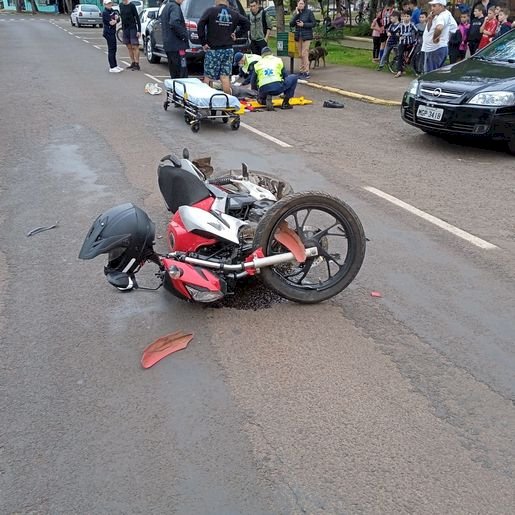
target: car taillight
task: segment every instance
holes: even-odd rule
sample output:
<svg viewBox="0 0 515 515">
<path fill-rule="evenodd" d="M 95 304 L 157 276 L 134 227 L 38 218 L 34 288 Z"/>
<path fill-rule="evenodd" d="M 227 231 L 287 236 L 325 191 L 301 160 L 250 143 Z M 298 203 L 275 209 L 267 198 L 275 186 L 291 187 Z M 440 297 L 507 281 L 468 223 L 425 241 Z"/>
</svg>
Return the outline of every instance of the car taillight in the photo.
<svg viewBox="0 0 515 515">
<path fill-rule="evenodd" d="M 188 30 L 197 30 L 197 23 L 196 23 L 192 21 L 185 21 L 185 25 Z"/>
<path fill-rule="evenodd" d="M 79 16 L 83 16 L 83 13 L 81 12 L 79 12 Z"/>
</svg>

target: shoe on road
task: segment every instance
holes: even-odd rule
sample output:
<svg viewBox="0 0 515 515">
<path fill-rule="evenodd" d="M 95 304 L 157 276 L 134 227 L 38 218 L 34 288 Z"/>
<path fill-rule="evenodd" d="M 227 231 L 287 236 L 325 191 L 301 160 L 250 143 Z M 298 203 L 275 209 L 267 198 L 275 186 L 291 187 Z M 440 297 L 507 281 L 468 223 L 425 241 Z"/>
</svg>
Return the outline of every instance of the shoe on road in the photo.
<svg viewBox="0 0 515 515">
<path fill-rule="evenodd" d="M 117 66 L 115 67 L 110 69 L 109 72 L 112 73 L 119 73 L 123 71 L 123 69 Z"/>
<path fill-rule="evenodd" d="M 132 63 L 124 68 L 127 70 L 132 69 L 133 69 L 135 65 L 134 61 L 133 63 Z"/>
<path fill-rule="evenodd" d="M 135 71 L 139 71 L 140 69 L 140 67 L 139 63 L 133 63 L 132 70 Z"/>
</svg>

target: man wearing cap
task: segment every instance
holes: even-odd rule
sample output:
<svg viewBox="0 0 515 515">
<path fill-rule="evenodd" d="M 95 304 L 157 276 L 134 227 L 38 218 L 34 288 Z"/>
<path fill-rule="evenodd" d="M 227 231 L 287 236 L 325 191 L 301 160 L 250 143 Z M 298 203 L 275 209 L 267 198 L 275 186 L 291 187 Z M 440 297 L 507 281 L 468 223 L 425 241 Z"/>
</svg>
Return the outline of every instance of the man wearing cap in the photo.
<svg viewBox="0 0 515 515">
<path fill-rule="evenodd" d="M 112 8 L 113 4 L 111 0 L 104 0 L 103 4 L 105 8 L 102 14 L 103 28 L 103 36 L 106 40 L 108 49 L 108 60 L 110 68 L 109 73 L 118 73 L 123 71 L 123 69 L 117 65 L 116 54 L 117 49 L 116 34 L 116 27 L 118 20 L 118 14 Z"/>
<path fill-rule="evenodd" d="M 284 93 L 284 97 L 281 109 L 293 109 L 289 101 L 294 95 L 298 79 L 297 75 L 287 75 L 282 59 L 273 55 L 270 47 L 263 47 L 261 54 L 261 59 L 254 64 L 254 68 L 251 74 L 251 87 L 258 91 L 258 102 L 265 105 L 268 111 L 274 111 L 272 100 L 272 95 L 279 95 Z"/>
<path fill-rule="evenodd" d="M 243 32 L 248 33 L 250 24 L 247 18 L 228 6 L 228 0 L 215 0 L 215 6 L 207 9 L 202 15 L 197 25 L 197 33 L 205 52 L 204 61 L 204 82 L 209 83 L 214 80 L 221 80 L 223 91 L 227 94 L 231 94 L 230 78 L 232 71 L 234 54 L 233 43 L 238 26 Z"/>
<path fill-rule="evenodd" d="M 426 73 L 439 68 L 444 64 L 448 54 L 448 45 L 450 34 L 456 32 L 457 28 L 457 24 L 450 12 L 446 8 L 447 0 L 430 0 L 431 10 L 423 35 L 422 52 L 424 52 L 424 72 Z"/>
<path fill-rule="evenodd" d="M 261 59 L 261 56 L 256 54 L 244 54 L 240 52 L 236 52 L 234 56 L 234 66 L 238 66 L 239 70 L 239 76 L 244 79 L 241 85 L 244 86 L 250 83 L 250 77 L 255 64 L 257 62 Z"/>
</svg>

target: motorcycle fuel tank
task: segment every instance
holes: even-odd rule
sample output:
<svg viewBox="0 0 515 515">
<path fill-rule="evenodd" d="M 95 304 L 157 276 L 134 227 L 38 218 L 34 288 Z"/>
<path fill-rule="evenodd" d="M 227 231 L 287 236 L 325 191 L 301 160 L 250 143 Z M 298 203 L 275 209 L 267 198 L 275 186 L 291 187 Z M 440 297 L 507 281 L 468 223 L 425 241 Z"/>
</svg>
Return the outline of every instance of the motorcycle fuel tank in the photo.
<svg viewBox="0 0 515 515">
<path fill-rule="evenodd" d="M 238 234 L 240 227 L 248 224 L 221 212 L 210 212 L 191 206 L 181 206 L 179 209 L 179 215 L 187 231 L 192 232 L 199 231 L 216 236 L 217 238 L 239 244 L 239 239 Z"/>
</svg>

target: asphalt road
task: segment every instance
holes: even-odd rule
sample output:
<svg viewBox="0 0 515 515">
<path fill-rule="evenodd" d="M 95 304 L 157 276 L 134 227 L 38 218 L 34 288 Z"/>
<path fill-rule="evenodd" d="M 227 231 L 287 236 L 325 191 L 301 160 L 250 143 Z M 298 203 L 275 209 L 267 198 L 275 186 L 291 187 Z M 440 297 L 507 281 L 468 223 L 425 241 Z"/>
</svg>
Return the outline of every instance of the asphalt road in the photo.
<svg viewBox="0 0 515 515">
<path fill-rule="evenodd" d="M 302 86 L 298 90 L 316 103 L 287 112 L 245 114 L 244 123 L 291 146 L 281 146 L 242 126 L 238 132 L 207 122 L 196 135 L 185 126 L 180 110 L 162 110 L 163 97 L 144 94 L 144 83 L 166 75 L 166 65 L 151 65 L 142 59 L 142 71 L 109 74 L 100 29 L 72 29 L 65 18 L 0 15 L 1 70 L 0 225 L 0 513 L 40 514 L 167 513 L 189 514 L 332 513 L 515 513 L 515 353 L 515 179 L 513 158 L 499 149 L 448 143 L 417 132 L 400 121 L 398 109 L 347 101 L 345 110 L 324 110 L 320 103 L 329 96 Z M 369 240 L 364 267 L 352 285 L 332 301 L 312 307 L 280 302 L 262 310 L 214 309 L 182 303 L 162 291 L 121 294 L 104 282 L 101 259 L 81 263 L 76 256 L 91 222 L 101 211 L 126 200 L 142 206 L 156 223 L 159 237 L 166 233 L 167 213 L 157 188 L 156 167 L 161 156 L 184 147 L 195 157 L 211 155 L 217 169 L 237 168 L 242 161 L 290 180 L 296 190 L 323 189 L 348 201 L 361 217 Z M 142 349 L 155 338 L 179 329 L 196 333 L 190 347 L 145 371 L 138 366 Z M 492 245 L 484 249 L 468 236 L 445 229 L 377 195 L 377 189 Z M 29 229 L 58 222 L 58 228 L 27 238 Z"/>
</svg>

